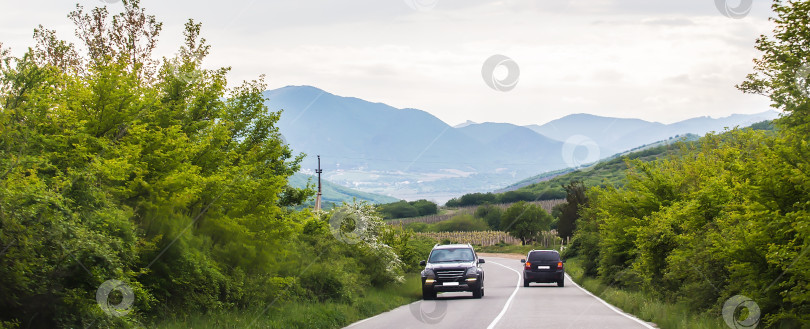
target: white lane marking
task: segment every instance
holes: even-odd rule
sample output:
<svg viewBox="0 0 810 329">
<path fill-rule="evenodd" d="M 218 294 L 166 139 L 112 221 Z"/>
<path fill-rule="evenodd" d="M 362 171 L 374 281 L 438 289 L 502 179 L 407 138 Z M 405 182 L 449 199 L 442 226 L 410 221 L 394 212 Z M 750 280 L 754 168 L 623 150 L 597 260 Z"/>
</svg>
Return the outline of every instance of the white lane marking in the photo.
<svg viewBox="0 0 810 329">
<path fill-rule="evenodd" d="M 598 297 L 593 294 L 579 285 L 566 273 L 565 275 L 569 280 L 572 283 L 581 290 L 590 296 L 596 299 L 613 311 L 640 324 L 647 328 L 652 329 L 657 329 L 640 319 L 634 316 L 624 312 L 610 304 Z"/>
<path fill-rule="evenodd" d="M 506 312 L 513 299 L 518 291 L 521 283 L 521 273 L 516 270 L 512 268 L 493 261 L 490 262 L 508 269 L 516 273 L 517 275 L 517 281 L 515 289 L 509 298 L 501 311 L 493 321 L 489 325 L 486 329 L 493 329 L 498 322 L 499 322 Z"/>
</svg>

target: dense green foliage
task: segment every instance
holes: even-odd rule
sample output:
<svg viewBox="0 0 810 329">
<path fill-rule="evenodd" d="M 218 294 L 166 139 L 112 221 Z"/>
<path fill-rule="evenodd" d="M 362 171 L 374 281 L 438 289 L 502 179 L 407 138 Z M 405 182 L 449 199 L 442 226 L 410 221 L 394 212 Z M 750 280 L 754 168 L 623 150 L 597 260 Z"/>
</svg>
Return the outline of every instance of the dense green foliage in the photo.
<svg viewBox="0 0 810 329">
<path fill-rule="evenodd" d="M 503 212 L 502 208 L 492 205 L 481 205 L 475 210 L 474 217 L 483 219 L 489 226 L 493 230 L 497 231 L 500 230 L 500 223 Z"/>
<path fill-rule="evenodd" d="M 691 310 L 719 315 L 723 302 L 735 295 L 749 296 L 760 307 L 764 326 L 789 328 L 810 326 L 810 260 L 806 257 L 810 246 L 810 128 L 810 85 L 806 68 L 810 62 L 810 2 L 776 2 L 773 7 L 777 17 L 773 36 L 762 36 L 756 46 L 764 55 L 756 61 L 755 71 L 741 87 L 743 91 L 767 94 L 775 106 L 787 114 L 776 122 L 779 128 L 774 132 L 754 130 L 735 130 L 719 135 L 707 135 L 698 144 L 685 147 L 679 155 L 653 162 L 629 161 L 628 183 L 622 187 L 611 186 L 593 189 L 589 195 L 590 205 L 582 210 L 572 247 L 567 250 L 569 256 L 580 254 L 585 274 L 597 275 L 603 283 L 616 287 L 639 288 L 664 300 L 688 306 Z"/>
<path fill-rule="evenodd" d="M 567 193 L 566 202 L 562 204 L 556 209 L 559 213 L 555 214 L 554 210 L 552 213 L 558 220 L 557 228 L 559 236 L 564 239 L 571 237 L 576 228 L 576 222 L 580 216 L 579 213 L 580 209 L 586 206 L 588 202 L 587 198 L 585 185 L 580 181 L 573 181 L 570 184 L 563 186 Z"/>
<path fill-rule="evenodd" d="M 529 191 L 510 191 L 503 193 L 474 193 L 466 194 L 458 198 L 454 198 L 446 202 L 446 207 L 462 207 L 477 206 L 487 204 L 498 204 L 513 203 L 521 201 L 527 201 L 550 200 L 565 198 L 565 193 L 546 194 L 548 195 L 539 194 Z"/>
<path fill-rule="evenodd" d="M 438 213 L 438 205 L 425 199 L 409 202 L 402 200 L 397 202 L 379 205 L 376 210 L 386 219 L 396 219 L 432 215 Z"/>
<path fill-rule="evenodd" d="M 598 275 L 606 284 L 622 287 L 639 287 L 654 292 L 664 299 L 689 305 L 696 310 L 718 312 L 724 301 L 737 293 L 753 298 L 763 310 L 765 323 L 773 325 L 781 321 L 808 320 L 808 291 L 803 283 L 810 279 L 810 263 L 801 256 L 808 243 L 810 179 L 805 170 L 810 164 L 807 144 L 792 138 L 773 138 L 758 132 L 732 131 L 722 135 L 704 137 L 699 146 L 686 150 L 685 156 L 648 163 L 632 161 L 627 185 L 623 188 L 607 187 L 593 190 L 589 197 L 591 204 L 583 211 L 570 253 L 582 255 L 586 273 Z"/>
<path fill-rule="evenodd" d="M 318 215 L 292 209 L 313 194 L 312 190 L 289 187 L 288 178 L 296 171 L 303 156 L 294 154 L 282 141 L 275 126 L 281 113 L 268 112 L 261 93 L 266 87 L 260 79 L 227 89 L 226 68 L 209 70 L 200 67 L 209 49 L 199 34 L 201 25 L 190 22 L 186 25 L 185 44 L 174 58 L 151 58 L 161 26 L 133 0 L 124 0 L 124 12 L 111 16 L 104 7 L 87 12 L 80 6 L 71 15 L 86 54 L 80 54 L 76 47 L 55 37 L 55 32 L 40 28 L 35 31 L 36 45 L 18 59 L 0 48 L 0 259 L 0 324 L 29 328 L 138 326 L 160 318 L 261 306 L 288 301 L 355 303 L 369 284 L 379 287 L 400 281 L 404 271 L 412 270 L 430 247 L 400 229 L 384 225 L 369 205 L 345 205 L 340 211 Z M 336 214 L 354 221 L 336 228 L 329 225 Z M 341 230 L 363 227 L 348 243 Z M 112 292 L 101 289 L 108 280 L 121 281 Z M 335 274 L 324 277 L 315 274 L 324 272 Z M 135 297 L 129 306 L 126 296 Z"/>
<path fill-rule="evenodd" d="M 537 205 L 528 203 L 522 201 L 513 204 L 503 212 L 501 219 L 500 228 L 514 237 L 521 240 L 521 244 L 525 245 L 538 235 L 540 232 L 549 230 L 553 220 L 549 214 L 541 207 Z"/>
</svg>

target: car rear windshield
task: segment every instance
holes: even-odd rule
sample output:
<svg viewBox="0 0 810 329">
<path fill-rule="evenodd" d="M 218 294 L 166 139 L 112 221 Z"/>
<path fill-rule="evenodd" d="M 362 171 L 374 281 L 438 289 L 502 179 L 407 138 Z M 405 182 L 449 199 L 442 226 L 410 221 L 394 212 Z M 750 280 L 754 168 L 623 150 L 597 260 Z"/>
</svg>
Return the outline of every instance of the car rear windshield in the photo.
<svg viewBox="0 0 810 329">
<path fill-rule="evenodd" d="M 560 257 L 558 253 L 557 252 L 541 251 L 530 252 L 528 260 L 531 262 L 532 261 L 560 261 Z"/>
<path fill-rule="evenodd" d="M 451 249 L 449 248 L 447 249 L 437 249 L 433 250 L 430 256 L 429 261 L 430 263 L 453 262 L 469 262 L 474 261 L 474 254 L 471 248 L 455 248 Z"/>
</svg>

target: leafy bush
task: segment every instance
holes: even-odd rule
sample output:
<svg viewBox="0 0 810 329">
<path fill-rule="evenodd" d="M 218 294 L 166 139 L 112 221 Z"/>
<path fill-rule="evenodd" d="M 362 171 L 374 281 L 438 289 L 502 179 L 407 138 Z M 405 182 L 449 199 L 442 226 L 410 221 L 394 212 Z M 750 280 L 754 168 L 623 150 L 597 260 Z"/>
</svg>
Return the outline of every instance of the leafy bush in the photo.
<svg viewBox="0 0 810 329">
<path fill-rule="evenodd" d="M 499 226 L 501 230 L 507 232 L 512 236 L 521 240 L 523 246 L 525 245 L 535 237 L 542 231 L 547 231 L 550 227 L 552 220 L 551 216 L 540 206 L 521 201 L 512 205 L 504 211 L 501 217 L 501 222 Z"/>
<path fill-rule="evenodd" d="M 175 57 L 158 60 L 152 54 L 162 25 L 140 8 L 138 0 L 123 0 L 123 13 L 111 15 L 104 6 L 87 12 L 80 6 L 71 14 L 82 48 L 56 38 L 56 32 L 40 28 L 34 32 L 36 44 L 18 59 L 0 47 L 0 265 L 0 327 L 48 328 L 61 327 L 140 327 L 154 319 L 218 312 L 284 301 L 317 299 L 350 303 L 367 288 L 359 283 L 392 284 L 401 281 L 403 268 L 398 252 L 412 262 L 423 245 L 407 238 L 409 232 L 385 226 L 369 205 L 347 205 L 341 208 L 356 220 L 333 231 L 328 216 L 292 210 L 314 192 L 288 186 L 288 178 L 298 170 L 302 155 L 295 155 L 281 139 L 276 126 L 281 114 L 269 111 L 262 93 L 266 88 L 261 79 L 228 89 L 227 69 L 207 70 L 201 66 L 210 48 L 200 36 L 200 25 L 190 21 L 184 30 L 185 42 Z M 124 293 L 102 289 L 111 281 L 116 289 L 131 291 L 135 302 L 118 313 L 96 300 L 98 293 L 113 305 L 124 298 Z M 343 229 L 362 228 L 354 244 L 337 238 Z M 318 272 L 337 273 L 323 280 L 313 274 Z"/>
<path fill-rule="evenodd" d="M 604 283 L 621 287 L 640 287 L 670 300 L 688 305 L 697 311 L 718 310 L 729 297 L 739 294 L 752 298 L 762 309 L 765 324 L 776 326 L 783 321 L 810 321 L 806 316 L 810 305 L 804 297 L 808 292 L 800 282 L 810 280 L 810 263 L 799 255 L 810 242 L 810 232 L 801 229 L 799 223 L 810 221 L 809 203 L 810 177 L 794 168 L 810 166 L 805 145 L 788 138 L 769 137 L 763 132 L 735 130 L 721 135 L 703 137 L 698 147 L 684 151 L 687 156 L 648 163 L 631 161 L 630 180 L 624 188 L 599 188 L 589 192 L 592 203 L 583 210 L 572 246 L 566 251 L 567 255 L 581 254 L 587 274 L 597 274 Z"/>
<path fill-rule="evenodd" d="M 376 210 L 383 215 L 385 219 L 391 219 L 402 218 L 415 217 L 419 216 L 419 210 L 415 207 L 406 201 L 403 200 L 398 202 L 394 203 L 379 205 Z"/>
<path fill-rule="evenodd" d="M 377 211 L 386 219 L 393 219 L 414 217 L 431 215 L 438 213 L 438 205 L 430 201 L 425 200 L 421 200 L 409 202 L 403 200 L 401 201 L 377 206 Z"/>
<path fill-rule="evenodd" d="M 483 219 L 492 230 L 497 231 L 499 230 L 501 218 L 503 211 L 499 207 L 491 205 L 481 205 L 475 210 L 474 216 L 477 218 Z"/>
<path fill-rule="evenodd" d="M 424 216 L 436 214 L 438 213 L 438 206 L 436 203 L 423 199 L 415 201 L 409 203 L 418 210 L 419 216 Z"/>
</svg>

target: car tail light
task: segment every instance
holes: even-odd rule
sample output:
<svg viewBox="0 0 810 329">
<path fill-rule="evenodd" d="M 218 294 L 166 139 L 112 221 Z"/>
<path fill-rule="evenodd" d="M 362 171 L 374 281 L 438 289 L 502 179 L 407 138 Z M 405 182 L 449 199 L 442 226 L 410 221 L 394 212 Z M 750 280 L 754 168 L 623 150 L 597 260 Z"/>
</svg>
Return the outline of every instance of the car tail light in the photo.
<svg viewBox="0 0 810 329">
<path fill-rule="evenodd" d="M 558 269 L 562 269 L 563 267 L 563 261 L 562 263 L 561 261 L 557 263 L 557 267 Z"/>
<path fill-rule="evenodd" d="M 525 269 L 529 270 L 530 268 L 531 270 L 531 263 L 527 261 L 525 264 Z"/>
</svg>

